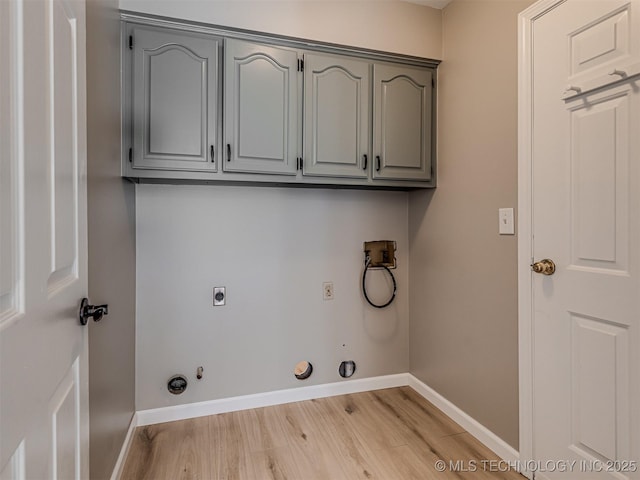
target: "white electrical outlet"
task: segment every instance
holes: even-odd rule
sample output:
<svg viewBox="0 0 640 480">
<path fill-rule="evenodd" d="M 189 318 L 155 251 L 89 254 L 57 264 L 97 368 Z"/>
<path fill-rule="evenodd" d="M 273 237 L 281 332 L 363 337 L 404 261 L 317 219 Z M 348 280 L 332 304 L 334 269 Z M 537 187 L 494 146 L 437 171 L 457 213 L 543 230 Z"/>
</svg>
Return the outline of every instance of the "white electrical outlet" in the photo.
<svg viewBox="0 0 640 480">
<path fill-rule="evenodd" d="M 333 300 L 334 298 L 334 287 L 333 282 L 324 282 L 323 285 L 323 299 L 326 300 Z"/>
</svg>

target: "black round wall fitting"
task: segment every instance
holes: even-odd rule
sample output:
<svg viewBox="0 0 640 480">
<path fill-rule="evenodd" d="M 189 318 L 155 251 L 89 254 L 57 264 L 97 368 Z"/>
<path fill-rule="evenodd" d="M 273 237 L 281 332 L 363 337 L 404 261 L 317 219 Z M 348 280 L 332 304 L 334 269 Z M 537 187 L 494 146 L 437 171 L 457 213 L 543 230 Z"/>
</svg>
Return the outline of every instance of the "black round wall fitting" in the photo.
<svg viewBox="0 0 640 480">
<path fill-rule="evenodd" d="M 182 394 L 186 390 L 188 382 L 184 375 L 175 375 L 169 379 L 167 386 L 169 392 L 175 395 Z"/>
<path fill-rule="evenodd" d="M 356 369 L 356 365 L 354 361 L 350 360 L 351 361 L 343 361 L 340 365 L 338 371 L 341 377 L 345 378 L 349 378 L 350 377 L 354 374 Z"/>
<path fill-rule="evenodd" d="M 306 361 L 302 361 L 295 365 L 294 373 L 295 377 L 300 380 L 303 380 L 309 377 L 312 373 L 313 367 L 311 363 Z"/>
</svg>

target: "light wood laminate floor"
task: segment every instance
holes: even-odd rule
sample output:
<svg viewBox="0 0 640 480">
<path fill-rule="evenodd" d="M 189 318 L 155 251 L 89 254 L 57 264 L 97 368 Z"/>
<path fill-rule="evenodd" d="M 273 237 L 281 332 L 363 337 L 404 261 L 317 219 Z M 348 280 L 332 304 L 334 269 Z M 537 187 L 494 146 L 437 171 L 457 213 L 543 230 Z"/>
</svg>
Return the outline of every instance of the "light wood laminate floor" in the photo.
<svg viewBox="0 0 640 480">
<path fill-rule="evenodd" d="M 313 480 L 372 479 L 393 480 L 416 479 L 525 479 L 514 471 L 503 471 L 507 466 L 466 431 L 409 387 L 401 387 L 222 414 L 137 428 L 121 479 L 126 480 L 236 479 L 241 480 Z"/>
</svg>

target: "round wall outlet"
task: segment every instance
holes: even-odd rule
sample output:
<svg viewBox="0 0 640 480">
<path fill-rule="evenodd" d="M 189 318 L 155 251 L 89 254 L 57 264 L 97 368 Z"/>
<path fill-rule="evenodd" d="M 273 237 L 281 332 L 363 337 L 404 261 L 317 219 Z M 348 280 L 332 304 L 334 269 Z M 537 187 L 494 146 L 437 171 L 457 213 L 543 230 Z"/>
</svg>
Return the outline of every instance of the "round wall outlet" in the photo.
<svg viewBox="0 0 640 480">
<path fill-rule="evenodd" d="M 312 374 L 313 368 L 312 364 L 306 361 L 301 361 L 295 366 L 294 373 L 295 377 L 300 380 L 303 380 L 307 378 Z"/>
<path fill-rule="evenodd" d="M 184 375 L 175 375 L 169 379 L 167 386 L 169 392 L 175 395 L 182 394 L 186 390 L 188 382 Z"/>
<path fill-rule="evenodd" d="M 356 365 L 354 361 L 343 361 L 340 365 L 338 370 L 341 377 L 345 378 L 349 378 L 350 377 L 354 374 L 356 369 Z"/>
</svg>

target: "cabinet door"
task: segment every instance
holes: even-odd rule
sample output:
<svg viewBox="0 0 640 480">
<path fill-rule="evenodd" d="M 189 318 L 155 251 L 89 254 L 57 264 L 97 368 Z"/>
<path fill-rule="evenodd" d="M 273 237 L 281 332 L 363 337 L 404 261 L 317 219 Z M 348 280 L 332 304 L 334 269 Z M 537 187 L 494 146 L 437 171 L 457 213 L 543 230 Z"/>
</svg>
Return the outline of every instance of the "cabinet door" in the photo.
<svg viewBox="0 0 640 480">
<path fill-rule="evenodd" d="M 374 65 L 374 178 L 405 180 L 430 180 L 432 175 L 431 169 L 432 133 L 432 71 L 402 66 Z"/>
<path fill-rule="evenodd" d="M 314 54 L 305 54 L 304 83 L 304 175 L 320 175 L 364 178 L 368 177 L 370 130 L 369 106 L 370 102 L 370 63 L 360 60 Z"/>
<path fill-rule="evenodd" d="M 218 40 L 209 36 L 140 26 L 132 28 L 133 58 L 133 90 L 132 94 L 133 108 L 133 149 L 132 156 L 133 168 L 148 169 L 216 171 L 215 155 L 217 124 Z"/>
<path fill-rule="evenodd" d="M 296 174 L 296 162 L 298 147 L 297 135 L 298 87 L 297 73 L 298 57 L 297 51 L 234 40 L 225 39 L 225 154 L 224 171 L 284 174 Z"/>
</svg>

